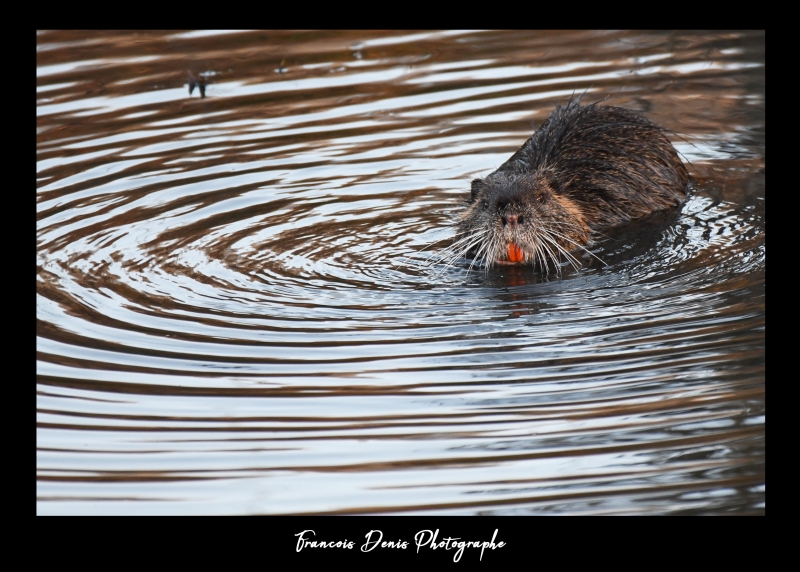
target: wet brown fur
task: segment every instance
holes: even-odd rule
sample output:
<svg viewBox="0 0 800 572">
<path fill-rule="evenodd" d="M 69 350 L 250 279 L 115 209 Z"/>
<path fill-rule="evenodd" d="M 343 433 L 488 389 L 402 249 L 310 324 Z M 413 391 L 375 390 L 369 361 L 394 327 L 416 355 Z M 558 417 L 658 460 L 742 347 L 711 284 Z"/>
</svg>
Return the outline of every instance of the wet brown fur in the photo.
<svg viewBox="0 0 800 572">
<path fill-rule="evenodd" d="M 514 243 L 522 249 L 525 264 L 535 264 L 546 270 L 551 262 L 558 269 L 562 256 L 575 266 L 579 265 L 572 251 L 588 244 L 596 233 L 604 228 L 619 225 L 655 211 L 679 206 L 686 198 L 689 180 L 687 171 L 661 127 L 635 112 L 621 108 L 594 104 L 582 106 L 578 97 L 565 107 L 560 106 L 512 157 L 488 177 L 474 180 L 468 207 L 462 215 L 451 253 L 461 255 L 469 253 L 488 267 L 497 264 L 510 264 L 508 257 L 509 244 Z"/>
</svg>

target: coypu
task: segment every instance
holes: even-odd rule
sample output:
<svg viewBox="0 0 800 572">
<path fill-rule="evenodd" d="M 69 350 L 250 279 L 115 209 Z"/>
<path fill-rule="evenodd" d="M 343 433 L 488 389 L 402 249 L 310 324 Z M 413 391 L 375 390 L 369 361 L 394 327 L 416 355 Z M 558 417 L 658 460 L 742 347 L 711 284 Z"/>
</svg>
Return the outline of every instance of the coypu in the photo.
<svg viewBox="0 0 800 572">
<path fill-rule="evenodd" d="M 638 113 L 623 108 L 593 104 L 581 106 L 580 97 L 570 100 L 566 107 L 559 106 L 510 159 L 485 178 L 472 180 L 469 203 L 457 226 L 456 239 L 443 257 L 453 259 L 470 254 L 488 268 L 495 264 L 535 264 L 547 272 L 550 261 L 559 272 L 561 255 L 576 268 L 580 265 L 571 250 L 585 247 L 599 230 L 624 223 L 652 212 L 682 205 L 688 191 L 688 173 L 662 128 Z"/>
</svg>

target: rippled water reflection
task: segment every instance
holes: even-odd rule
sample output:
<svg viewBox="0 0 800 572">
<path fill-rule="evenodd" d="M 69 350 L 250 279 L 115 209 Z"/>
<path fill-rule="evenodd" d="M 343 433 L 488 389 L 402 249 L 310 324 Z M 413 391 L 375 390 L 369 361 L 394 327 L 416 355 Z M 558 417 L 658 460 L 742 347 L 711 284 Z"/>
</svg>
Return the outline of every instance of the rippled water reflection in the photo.
<svg viewBox="0 0 800 572">
<path fill-rule="evenodd" d="M 37 37 L 37 464 L 39 513 L 323 513 L 400 512 L 488 514 L 764 513 L 765 503 L 765 50 L 763 33 L 496 32 L 388 33 L 354 32 L 130 33 L 40 32 Z M 676 133 L 675 145 L 690 163 L 695 188 L 684 208 L 612 232 L 592 250 L 606 265 L 584 256 L 583 268 L 548 277 L 526 268 L 469 269 L 469 263 L 427 266 L 468 193 L 469 181 L 498 167 L 558 105 L 582 90 L 592 100 L 637 109 Z M 187 92 L 189 73 L 206 83 L 205 97 Z"/>
</svg>

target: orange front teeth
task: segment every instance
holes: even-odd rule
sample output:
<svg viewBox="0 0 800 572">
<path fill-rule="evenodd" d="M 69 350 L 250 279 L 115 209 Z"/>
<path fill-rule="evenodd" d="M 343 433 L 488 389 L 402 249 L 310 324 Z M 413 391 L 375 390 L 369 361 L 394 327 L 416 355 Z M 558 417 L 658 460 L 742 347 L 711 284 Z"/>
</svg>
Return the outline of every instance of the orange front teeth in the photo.
<svg viewBox="0 0 800 572">
<path fill-rule="evenodd" d="M 524 255 L 522 250 L 519 246 L 512 242 L 508 247 L 508 258 L 510 262 L 515 263 L 524 261 Z"/>
</svg>

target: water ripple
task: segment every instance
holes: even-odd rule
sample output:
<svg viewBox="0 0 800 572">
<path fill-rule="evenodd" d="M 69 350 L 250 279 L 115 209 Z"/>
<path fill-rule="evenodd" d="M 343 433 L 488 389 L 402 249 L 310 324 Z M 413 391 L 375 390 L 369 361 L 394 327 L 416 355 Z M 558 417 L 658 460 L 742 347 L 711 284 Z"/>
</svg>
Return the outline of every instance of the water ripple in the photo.
<svg viewBox="0 0 800 572">
<path fill-rule="evenodd" d="M 43 32 L 37 35 L 37 491 L 39 514 L 208 513 L 688 514 L 764 513 L 765 374 L 764 33 L 514 32 L 327 32 L 111 33 Z M 437 261 L 473 179 L 499 166 L 560 103 L 586 90 L 586 98 L 637 109 L 675 132 L 675 145 L 690 163 L 694 189 L 684 208 L 610 231 L 580 257 L 582 267 L 547 276 L 533 270 L 472 268 L 470 260 Z M 187 92 L 188 71 L 207 82 L 205 98 Z"/>
</svg>

